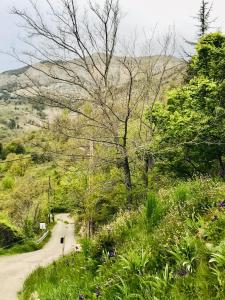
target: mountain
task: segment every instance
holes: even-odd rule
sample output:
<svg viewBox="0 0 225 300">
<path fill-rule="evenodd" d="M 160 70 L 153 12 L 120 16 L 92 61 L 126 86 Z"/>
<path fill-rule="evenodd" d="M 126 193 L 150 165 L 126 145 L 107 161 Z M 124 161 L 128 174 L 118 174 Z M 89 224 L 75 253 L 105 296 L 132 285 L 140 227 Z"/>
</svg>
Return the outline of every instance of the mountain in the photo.
<svg viewBox="0 0 225 300">
<path fill-rule="evenodd" d="M 43 119 L 51 119 L 58 114 L 58 110 L 51 108 L 46 108 L 43 104 L 33 103 L 29 103 L 24 96 L 37 86 L 48 91 L 52 91 L 61 94 L 74 92 L 78 93 L 82 92 L 72 83 L 76 76 L 87 82 L 90 78 L 79 66 L 82 62 L 78 59 L 68 61 L 53 61 L 55 62 L 44 61 L 28 66 L 14 70 L 7 71 L 0 74 L 0 138 L 5 138 L 13 133 L 11 129 L 19 131 L 34 129 L 33 124 L 38 122 Z M 130 67 L 138 69 L 138 75 L 135 79 L 140 80 L 142 75 L 150 70 L 155 79 L 165 67 L 167 76 L 166 82 L 170 83 L 174 81 L 179 82 L 182 78 L 182 72 L 184 65 L 180 59 L 170 56 L 157 56 L 133 58 L 131 57 L 122 57 L 114 56 L 112 60 L 109 72 L 109 78 L 114 85 L 119 87 L 124 85 L 128 79 L 128 75 L 121 62 L 125 61 Z M 92 58 L 96 63 L 98 69 L 103 71 L 103 67 L 104 54 L 95 53 Z M 91 57 L 86 62 L 92 67 Z"/>
<path fill-rule="evenodd" d="M 67 79 L 77 75 L 81 77 L 86 76 L 77 65 L 81 63 L 78 58 L 67 62 L 57 61 L 53 62 L 44 61 L 39 63 L 14 70 L 7 71 L 0 74 L 0 99 L 13 99 L 17 98 L 17 94 L 20 94 L 29 87 L 32 87 L 35 83 L 42 87 L 47 87 L 54 90 L 57 88 L 61 90 L 65 90 L 68 89 L 68 84 L 59 80 L 51 78 L 52 77 L 58 78 L 60 73 L 60 78 Z M 166 68 L 171 71 L 174 67 L 183 65 L 182 61 L 176 57 L 168 56 L 151 56 L 153 57 L 126 58 L 126 60 L 130 63 L 134 62 L 143 68 L 147 69 L 151 68 L 153 73 L 158 73 L 167 64 Z M 124 72 L 121 68 L 120 60 L 124 60 L 124 57 L 113 57 L 110 69 L 109 76 L 112 80 L 118 80 L 122 84 L 126 79 Z M 101 55 L 94 53 L 93 58 L 96 62 L 100 70 L 102 67 Z M 67 69 L 72 73 L 68 75 Z"/>
</svg>

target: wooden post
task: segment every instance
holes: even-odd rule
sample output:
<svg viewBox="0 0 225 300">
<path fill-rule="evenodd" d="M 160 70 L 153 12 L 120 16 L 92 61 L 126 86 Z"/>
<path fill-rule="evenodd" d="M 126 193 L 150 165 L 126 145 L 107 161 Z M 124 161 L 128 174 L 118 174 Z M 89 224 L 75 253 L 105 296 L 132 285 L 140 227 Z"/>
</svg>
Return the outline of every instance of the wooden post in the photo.
<svg viewBox="0 0 225 300">
<path fill-rule="evenodd" d="M 62 244 L 62 256 L 64 256 L 65 244 L 65 237 L 66 236 L 60 238 L 60 244 Z"/>
</svg>

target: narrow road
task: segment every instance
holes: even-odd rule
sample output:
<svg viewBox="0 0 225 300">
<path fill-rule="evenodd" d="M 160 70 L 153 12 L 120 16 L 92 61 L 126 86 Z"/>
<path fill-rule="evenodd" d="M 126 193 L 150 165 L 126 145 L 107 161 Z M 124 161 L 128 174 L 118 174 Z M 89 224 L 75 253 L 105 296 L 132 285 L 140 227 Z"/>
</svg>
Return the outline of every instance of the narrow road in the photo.
<svg viewBox="0 0 225 300">
<path fill-rule="evenodd" d="M 23 283 L 28 275 L 35 269 L 39 266 L 45 266 L 52 262 L 62 255 L 62 246 L 60 243 L 60 238 L 65 236 L 65 253 L 68 253 L 73 250 L 75 246 L 74 233 L 74 225 L 72 220 L 68 214 L 61 214 L 56 216 L 57 223 L 53 229 L 51 238 L 49 242 L 45 245 L 43 249 L 33 252 L 21 254 L 10 256 L 5 256 L 0 257 L 0 300 L 17 300 L 17 293 L 22 287 Z"/>
</svg>

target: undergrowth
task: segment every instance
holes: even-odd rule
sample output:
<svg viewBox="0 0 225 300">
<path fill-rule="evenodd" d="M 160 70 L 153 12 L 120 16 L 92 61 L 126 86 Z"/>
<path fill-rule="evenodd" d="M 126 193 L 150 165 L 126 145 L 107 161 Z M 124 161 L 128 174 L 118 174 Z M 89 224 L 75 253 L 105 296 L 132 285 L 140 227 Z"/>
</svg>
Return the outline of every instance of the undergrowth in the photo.
<svg viewBox="0 0 225 300">
<path fill-rule="evenodd" d="M 120 212 L 113 222 L 102 227 L 93 239 L 81 239 L 83 252 L 72 254 L 55 262 L 46 268 L 40 268 L 33 272 L 26 281 L 20 297 L 25 300 L 35 298 L 42 300 L 87 299 L 103 299 L 107 300 L 122 299 L 161 299 L 199 299 L 203 300 L 212 299 L 225 299 L 225 183 L 219 181 L 201 178 L 194 180 L 180 183 L 174 187 L 161 189 L 157 193 L 148 195 L 146 202 L 139 210 Z"/>
</svg>

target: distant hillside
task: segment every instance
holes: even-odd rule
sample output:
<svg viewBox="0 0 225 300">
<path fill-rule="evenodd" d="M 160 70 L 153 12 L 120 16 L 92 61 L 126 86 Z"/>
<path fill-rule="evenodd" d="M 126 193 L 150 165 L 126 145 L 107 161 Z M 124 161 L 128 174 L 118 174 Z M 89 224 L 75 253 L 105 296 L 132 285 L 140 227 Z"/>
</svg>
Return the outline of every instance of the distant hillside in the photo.
<svg viewBox="0 0 225 300">
<path fill-rule="evenodd" d="M 29 68 L 28 66 L 24 66 L 26 67 L 17 68 L 19 69 L 10 70 L 3 72 L 2 71 L 2 75 L 10 75 L 8 76 L 15 75 L 17 76 L 27 71 Z"/>
<path fill-rule="evenodd" d="M 31 66 L 27 66 L 14 70 L 7 71 L 0 74 L 0 138 L 6 138 L 25 130 L 34 129 L 33 124 L 45 119 L 51 120 L 58 114 L 58 110 L 46 107 L 41 104 L 33 104 L 29 103 L 23 98 L 35 84 L 48 91 L 57 91 L 61 94 L 73 91 L 77 91 L 77 87 L 72 84 L 66 82 L 68 78 L 71 79 L 65 69 L 71 70 L 72 77 L 77 75 L 81 78 L 87 79 L 86 74 L 81 72 L 81 68 L 78 68 L 79 60 L 72 60 L 67 62 L 57 61 L 53 62 L 44 61 Z M 142 70 L 142 74 L 150 68 L 153 74 L 157 76 L 166 65 L 168 76 L 167 84 L 174 82 L 178 83 L 182 78 L 182 74 L 181 70 L 184 66 L 181 60 L 175 57 L 167 56 L 151 56 L 153 57 L 125 58 L 129 63 L 140 66 Z M 124 60 L 124 57 L 113 57 L 109 73 L 110 80 L 116 85 L 121 86 L 127 81 L 127 76 L 119 61 Z M 99 54 L 94 54 L 94 59 L 97 63 L 100 70 L 103 66 Z M 66 80 L 65 81 L 51 78 L 52 75 Z"/>
<path fill-rule="evenodd" d="M 68 70 L 72 70 L 74 75 L 84 76 L 81 74 L 80 67 L 78 70 L 77 64 L 80 60 L 72 60 L 67 62 L 57 61 L 53 63 L 47 61 L 41 62 L 30 67 L 28 66 L 14 70 L 7 71 L 0 74 L 0 99 L 13 99 L 17 98 L 17 94 L 23 94 L 24 90 L 32 86 L 34 82 L 39 85 L 53 90 L 58 89 L 62 90 L 71 89 L 72 87 L 68 87 L 68 85 L 56 80 L 49 77 L 48 74 L 52 74 L 57 77 L 60 73 L 60 77 L 66 79 L 68 76 L 61 66 L 65 66 Z M 182 61 L 176 57 L 160 56 L 153 56 L 151 57 L 142 57 L 138 58 L 139 63 L 142 67 L 151 68 L 153 69 L 153 72 L 158 73 L 164 66 L 166 61 L 168 61 L 166 68 L 169 70 L 174 67 L 182 65 Z M 110 70 L 110 75 L 113 81 L 119 78 L 120 83 L 123 83 L 125 79 L 123 70 L 121 70 L 120 63 L 117 61 L 124 58 L 118 57 L 113 57 L 112 64 Z M 99 58 L 99 61 L 95 59 L 101 70 L 101 61 Z M 132 61 L 133 57 L 128 59 Z"/>
</svg>

